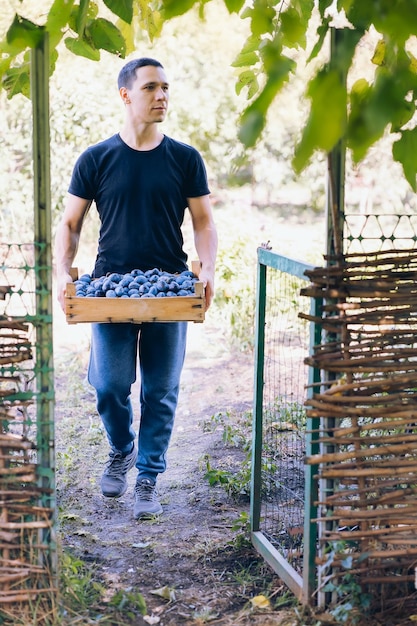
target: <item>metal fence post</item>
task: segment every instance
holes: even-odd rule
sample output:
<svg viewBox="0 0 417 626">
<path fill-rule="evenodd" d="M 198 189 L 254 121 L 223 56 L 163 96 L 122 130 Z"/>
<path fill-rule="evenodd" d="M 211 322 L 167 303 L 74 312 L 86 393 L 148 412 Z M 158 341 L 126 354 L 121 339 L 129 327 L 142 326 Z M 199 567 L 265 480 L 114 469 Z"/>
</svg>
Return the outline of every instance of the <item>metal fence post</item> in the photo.
<svg viewBox="0 0 417 626">
<path fill-rule="evenodd" d="M 40 485 L 44 488 L 43 505 L 55 509 L 55 482 L 54 427 L 54 387 L 53 354 L 52 299 L 51 207 L 49 103 L 49 49 L 47 32 L 40 45 L 31 51 L 31 93 L 33 120 L 33 163 L 34 185 L 34 237 L 36 314 L 35 318 L 36 340 L 36 402 L 37 434 L 37 461 Z M 56 571 L 56 548 L 53 528 L 48 536 L 42 538 L 44 543 L 48 542 L 52 571 Z"/>
</svg>

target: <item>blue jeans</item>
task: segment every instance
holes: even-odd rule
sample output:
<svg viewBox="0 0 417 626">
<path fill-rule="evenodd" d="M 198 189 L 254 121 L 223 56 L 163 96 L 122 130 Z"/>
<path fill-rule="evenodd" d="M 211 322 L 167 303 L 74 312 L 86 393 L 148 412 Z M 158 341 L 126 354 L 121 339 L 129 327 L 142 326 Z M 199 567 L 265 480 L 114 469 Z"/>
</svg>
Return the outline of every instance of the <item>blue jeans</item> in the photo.
<svg viewBox="0 0 417 626">
<path fill-rule="evenodd" d="M 104 425 L 111 448 L 125 453 L 130 451 L 136 435 L 133 425 L 133 412 L 130 398 L 132 385 L 136 379 L 137 354 L 139 353 L 140 383 L 140 409 L 141 413 L 138 435 L 138 455 L 136 465 L 140 476 L 154 479 L 166 469 L 166 455 L 173 427 L 179 392 L 180 380 L 186 348 L 187 322 L 165 322 L 163 323 L 146 323 L 138 325 L 128 323 L 92 324 L 92 333 L 88 380 L 95 389 L 97 397 L 97 409 Z"/>
</svg>

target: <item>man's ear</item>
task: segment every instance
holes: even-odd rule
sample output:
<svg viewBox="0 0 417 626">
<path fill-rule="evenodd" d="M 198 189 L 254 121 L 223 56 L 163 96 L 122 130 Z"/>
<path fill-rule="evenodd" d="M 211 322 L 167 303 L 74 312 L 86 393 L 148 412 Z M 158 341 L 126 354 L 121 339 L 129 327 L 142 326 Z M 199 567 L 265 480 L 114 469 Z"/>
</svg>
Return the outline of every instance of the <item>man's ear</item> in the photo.
<svg viewBox="0 0 417 626">
<path fill-rule="evenodd" d="M 130 100 L 127 88 L 125 87 L 121 87 L 119 90 L 120 95 L 125 105 L 130 104 L 131 101 Z"/>
</svg>

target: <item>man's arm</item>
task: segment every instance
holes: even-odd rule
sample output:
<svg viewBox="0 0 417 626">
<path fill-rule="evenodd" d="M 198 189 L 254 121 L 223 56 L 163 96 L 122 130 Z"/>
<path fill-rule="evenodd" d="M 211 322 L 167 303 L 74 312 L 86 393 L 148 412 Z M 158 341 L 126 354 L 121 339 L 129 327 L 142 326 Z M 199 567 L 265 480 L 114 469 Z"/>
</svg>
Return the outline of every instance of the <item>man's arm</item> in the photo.
<svg viewBox="0 0 417 626">
<path fill-rule="evenodd" d="M 85 217 L 91 204 L 91 200 L 84 199 L 68 193 L 66 205 L 62 218 L 58 226 L 55 238 L 55 258 L 57 281 L 57 296 L 63 310 L 65 310 L 65 293 L 67 283 L 73 282 L 69 272 L 77 252 L 82 226 Z"/>
<path fill-rule="evenodd" d="M 214 294 L 214 283 L 215 265 L 218 241 L 216 228 L 214 222 L 209 196 L 205 195 L 199 197 L 187 199 L 192 219 L 195 246 L 201 265 L 201 269 L 199 279 L 205 284 L 206 308 L 209 308 Z"/>
</svg>

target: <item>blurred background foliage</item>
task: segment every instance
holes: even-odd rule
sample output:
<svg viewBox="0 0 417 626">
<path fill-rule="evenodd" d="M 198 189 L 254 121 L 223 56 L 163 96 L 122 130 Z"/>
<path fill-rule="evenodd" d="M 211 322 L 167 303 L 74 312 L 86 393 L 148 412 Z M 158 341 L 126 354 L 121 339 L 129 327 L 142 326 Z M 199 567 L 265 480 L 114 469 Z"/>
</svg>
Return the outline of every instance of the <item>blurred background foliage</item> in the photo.
<svg viewBox="0 0 417 626">
<path fill-rule="evenodd" d="M 326 46 L 313 65 L 307 68 L 305 60 L 310 53 L 313 40 L 297 53 L 298 68 L 270 107 L 264 132 L 255 147 L 245 148 L 238 139 L 239 119 L 247 103 L 242 94 L 237 95 L 235 85 L 240 69 L 233 66 L 248 32 L 248 22 L 228 12 L 221 0 L 214 0 L 206 5 L 203 21 L 197 8 L 166 23 L 161 37 L 151 41 L 146 30 L 136 29 L 135 51 L 124 60 L 104 50 L 98 63 L 73 54 L 62 44 L 59 48 L 59 60 L 50 82 L 51 149 L 53 220 L 54 225 L 61 211 L 73 165 L 79 153 L 89 145 L 117 132 L 121 124 L 123 112 L 116 85 L 118 71 L 127 59 L 140 55 L 153 55 L 164 64 L 171 82 L 171 100 L 168 120 L 164 124 L 164 132 L 196 146 L 201 152 L 207 164 L 214 203 L 227 206 L 231 198 L 255 208 L 269 208 L 276 213 L 324 213 L 326 162 L 324 155 L 318 152 L 306 168 L 297 175 L 291 165 L 295 147 L 308 116 L 309 106 L 304 91 L 312 72 L 326 59 Z M 0 237 L 5 241 L 29 239 L 32 225 L 31 102 L 19 93 L 8 100 L 4 89 L 0 94 L 0 111 L 2 131 L 0 169 L 1 196 L 0 203 Z M 398 163 L 394 162 L 390 153 L 392 141 L 389 135 L 384 135 L 369 151 L 359 164 L 348 163 L 346 186 L 346 203 L 363 211 L 376 206 L 380 210 L 415 209 L 415 199 Z M 373 75 L 369 55 L 375 42 L 365 40 L 357 55 L 353 76 Z M 18 5 L 34 18 L 50 6 L 49 0 L 26 1 Z M 17 1 L 7 0 L 0 18 L 0 29 L 4 32 L 12 19 Z"/>
</svg>

